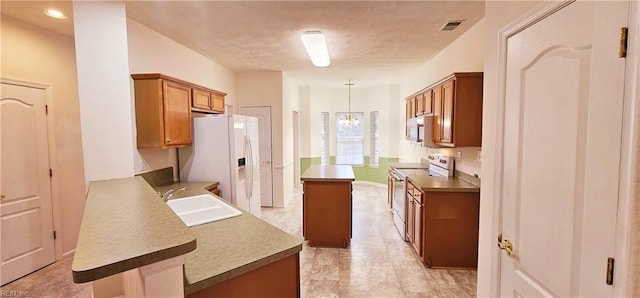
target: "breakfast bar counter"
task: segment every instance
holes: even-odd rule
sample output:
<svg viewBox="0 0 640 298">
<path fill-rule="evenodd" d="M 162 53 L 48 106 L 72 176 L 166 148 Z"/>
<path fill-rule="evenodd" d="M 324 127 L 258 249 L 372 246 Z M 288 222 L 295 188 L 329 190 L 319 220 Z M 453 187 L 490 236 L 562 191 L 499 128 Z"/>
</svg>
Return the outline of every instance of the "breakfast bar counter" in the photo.
<svg viewBox="0 0 640 298">
<path fill-rule="evenodd" d="M 155 191 L 140 177 L 126 178 L 91 182 L 88 193 L 81 227 L 72 265 L 72 276 L 75 283 L 82 283 L 92 281 L 188 253 L 196 249 L 196 235 L 188 229 L 169 207 L 160 199 Z"/>
<path fill-rule="evenodd" d="M 274 288 L 273 293 L 289 296 L 299 294 L 299 253 L 302 249 L 302 239 L 289 234 L 237 207 L 243 213 L 238 216 L 188 228 L 158 195 L 172 189 L 187 188 L 173 193 L 172 199 L 212 193 L 208 191 L 216 188 L 217 183 L 205 182 L 179 182 L 163 184 L 153 188 L 140 177 L 133 177 L 103 181 L 92 182 L 89 193 L 79 240 L 72 267 L 74 281 L 79 283 L 96 280 L 127 271 L 183 255 L 185 265 L 179 267 L 180 277 L 178 281 L 183 285 L 184 295 L 190 297 L 235 296 L 239 293 L 259 293 L 268 287 Z"/>
</svg>

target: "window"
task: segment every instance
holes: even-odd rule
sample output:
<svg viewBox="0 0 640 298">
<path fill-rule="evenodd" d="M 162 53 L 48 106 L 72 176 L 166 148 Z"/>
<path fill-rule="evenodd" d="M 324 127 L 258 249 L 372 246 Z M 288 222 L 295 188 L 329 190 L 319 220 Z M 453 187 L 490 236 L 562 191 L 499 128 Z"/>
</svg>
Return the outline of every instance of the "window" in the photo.
<svg viewBox="0 0 640 298">
<path fill-rule="evenodd" d="M 329 165 L 329 112 L 321 112 L 320 131 L 320 139 L 321 165 Z"/>
<path fill-rule="evenodd" d="M 364 130 L 363 125 L 364 113 L 360 112 L 354 112 L 350 113 L 354 118 L 360 120 L 359 124 L 348 126 L 340 125 L 338 121 L 343 118 L 349 113 L 343 112 L 336 112 L 336 164 L 364 165 Z"/>
<path fill-rule="evenodd" d="M 371 111 L 370 114 L 371 124 L 370 152 L 369 166 L 374 167 L 378 167 L 379 165 L 379 122 L 378 111 Z"/>
</svg>

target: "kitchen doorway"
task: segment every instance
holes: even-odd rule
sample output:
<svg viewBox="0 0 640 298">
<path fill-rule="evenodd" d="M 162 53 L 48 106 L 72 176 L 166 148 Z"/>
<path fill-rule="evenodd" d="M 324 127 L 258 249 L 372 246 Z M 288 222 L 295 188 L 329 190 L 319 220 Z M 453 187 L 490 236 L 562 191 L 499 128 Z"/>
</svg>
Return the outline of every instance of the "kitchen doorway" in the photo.
<svg viewBox="0 0 640 298">
<path fill-rule="evenodd" d="M 299 151 L 300 147 L 299 141 L 300 137 L 300 131 L 299 112 L 294 110 L 293 112 L 293 143 L 294 149 L 293 147 L 294 159 L 294 179 L 293 184 L 295 188 L 301 188 L 300 171 L 300 155 Z"/>
<path fill-rule="evenodd" d="M 259 131 L 259 145 L 260 177 L 261 186 L 260 190 L 261 204 L 262 207 L 274 207 L 273 196 L 273 174 L 272 151 L 272 132 L 271 107 L 267 106 L 246 106 L 241 108 L 240 114 L 255 117 L 258 119 Z"/>
</svg>

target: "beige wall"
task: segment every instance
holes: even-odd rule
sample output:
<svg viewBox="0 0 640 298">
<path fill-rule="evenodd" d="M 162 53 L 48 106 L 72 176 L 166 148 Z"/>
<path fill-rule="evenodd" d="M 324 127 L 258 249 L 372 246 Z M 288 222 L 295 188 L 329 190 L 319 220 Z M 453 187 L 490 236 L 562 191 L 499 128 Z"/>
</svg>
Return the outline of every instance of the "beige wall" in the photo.
<svg viewBox="0 0 640 298">
<path fill-rule="evenodd" d="M 216 90 L 224 92 L 228 94 L 225 99 L 227 104 L 233 104 L 235 96 L 234 73 L 221 65 L 131 19 L 127 19 L 128 51 L 130 73 L 161 73 Z M 149 149 L 139 149 L 135 155 L 135 173 L 145 172 L 176 165 L 176 149 L 157 150 Z"/>
<path fill-rule="evenodd" d="M 133 115 L 134 111 L 130 97 L 131 92 L 128 77 L 129 73 L 127 47 L 126 15 L 124 2 L 87 2 L 77 1 L 73 3 L 74 15 L 74 29 L 80 110 L 85 176 L 86 182 L 117 178 L 130 177 L 134 174 L 134 152 Z"/>
<path fill-rule="evenodd" d="M 282 119 L 283 127 L 283 137 L 282 141 L 283 145 L 283 205 L 286 206 L 294 196 L 293 189 L 299 182 L 294 181 L 295 171 L 296 171 L 294 157 L 294 125 L 293 112 L 295 111 L 300 112 L 298 88 L 296 82 L 286 74 L 283 74 L 283 83 L 282 87 L 283 99 L 282 97 L 283 107 Z"/>
<path fill-rule="evenodd" d="M 285 162 L 289 162 L 292 158 L 285 160 L 283 153 L 284 130 L 283 121 L 285 113 L 289 119 L 290 111 L 284 112 L 283 87 L 283 76 L 282 72 L 274 71 L 266 71 L 262 72 L 246 72 L 236 73 L 236 82 L 235 89 L 237 90 L 236 103 L 236 113 L 241 114 L 241 108 L 247 106 L 271 106 L 272 134 L 272 150 L 273 182 L 273 201 L 275 207 L 285 207 L 285 185 L 284 176 Z M 287 130 L 291 130 L 292 126 L 288 126 Z M 292 189 L 287 189 L 287 192 L 292 191 Z M 286 198 L 287 202 L 291 198 Z"/>
<path fill-rule="evenodd" d="M 380 144 L 379 153 L 381 157 L 397 157 L 397 144 L 398 118 L 399 112 L 397 103 L 399 99 L 398 85 L 386 85 L 358 87 L 357 77 L 352 80 L 355 84 L 351 89 L 351 112 L 364 112 L 364 118 L 360 119 L 364 125 L 364 155 L 370 155 L 370 112 L 378 111 L 379 118 Z M 330 155 L 335 155 L 336 146 L 335 139 L 336 127 L 335 112 L 348 112 L 348 102 L 349 92 L 346 86 L 340 85 L 335 88 L 317 87 L 301 87 L 304 92 L 301 116 L 305 121 L 302 127 L 304 136 L 301 142 L 309 144 L 301 150 L 301 157 L 320 157 L 320 128 L 321 112 L 329 112 Z"/>
<path fill-rule="evenodd" d="M 497 87 L 497 59 L 498 31 L 503 27 L 541 2 L 526 2 L 522 1 L 502 2 L 487 1 L 485 5 L 485 13 L 486 27 L 483 47 L 485 47 L 484 68 L 483 135 L 482 174 L 481 195 L 478 276 L 478 297 L 488 297 L 497 294 L 491 291 L 496 285 L 497 281 L 492 279 L 492 267 L 491 259 L 497 256 L 492 254 L 492 249 L 495 245 L 496 235 L 492 235 L 492 229 L 500 215 L 493 212 L 494 198 L 493 179 L 495 171 L 495 148 L 494 144 L 496 127 L 496 100 L 498 92 Z"/>
<path fill-rule="evenodd" d="M 485 51 L 485 37 L 486 17 L 467 30 L 461 37 L 460 37 L 423 65 L 401 85 L 401 99 L 398 103 L 400 117 L 398 118 L 399 132 L 398 138 L 399 146 L 399 157 L 401 161 L 418 161 L 429 153 L 435 152 L 456 158 L 456 169 L 469 174 L 481 174 L 481 163 L 476 159 L 478 148 L 429 149 L 410 144 L 404 137 L 405 109 L 405 103 L 404 98 L 434 83 L 455 72 L 479 72 L 483 71 Z M 457 152 L 461 152 L 462 158 L 457 158 Z"/>
<path fill-rule="evenodd" d="M 60 240 L 56 242 L 56 259 L 74 252 L 85 202 L 85 186 L 79 109 L 75 51 L 73 38 L 36 27 L 3 15 L 1 19 L 2 67 L 0 77 L 39 83 L 50 85 L 50 97 L 46 99 L 49 105 L 49 129 L 55 138 L 49 140 L 55 151 L 50 153 L 50 162 L 54 172 L 52 183 L 54 222 Z"/>
</svg>

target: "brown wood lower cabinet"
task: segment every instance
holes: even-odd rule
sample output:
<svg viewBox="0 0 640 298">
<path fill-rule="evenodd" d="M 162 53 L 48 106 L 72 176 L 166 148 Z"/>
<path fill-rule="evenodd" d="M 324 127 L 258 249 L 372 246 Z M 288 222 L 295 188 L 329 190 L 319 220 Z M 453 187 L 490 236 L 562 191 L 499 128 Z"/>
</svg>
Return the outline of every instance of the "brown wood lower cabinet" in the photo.
<svg viewBox="0 0 640 298">
<path fill-rule="evenodd" d="M 241 275 L 210 287 L 197 292 L 186 295 L 187 298 L 223 297 L 300 297 L 300 288 L 299 255 L 298 253 Z"/>
<path fill-rule="evenodd" d="M 303 235 L 305 239 L 309 240 L 309 246 L 337 247 L 341 247 L 345 248 L 349 245 L 351 237 L 352 213 L 352 196 L 351 198 L 352 186 L 351 181 L 305 181 L 303 184 Z"/>
<path fill-rule="evenodd" d="M 410 243 L 420 258 L 428 267 L 439 268 L 477 268 L 478 248 L 479 204 L 479 192 L 423 192 L 409 181 L 407 185 L 408 213 L 408 235 Z"/>
</svg>

